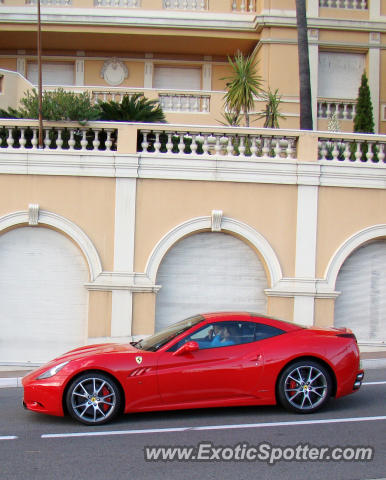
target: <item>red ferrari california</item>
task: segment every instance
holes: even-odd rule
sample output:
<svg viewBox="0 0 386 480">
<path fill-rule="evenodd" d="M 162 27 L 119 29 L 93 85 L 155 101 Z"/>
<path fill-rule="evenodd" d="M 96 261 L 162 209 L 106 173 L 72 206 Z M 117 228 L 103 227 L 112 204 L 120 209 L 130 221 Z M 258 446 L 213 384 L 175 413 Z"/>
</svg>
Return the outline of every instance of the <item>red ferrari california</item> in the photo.
<svg viewBox="0 0 386 480">
<path fill-rule="evenodd" d="M 324 406 L 331 397 L 337 398 L 352 393 L 360 388 L 364 374 L 360 367 L 359 352 L 355 336 L 348 328 L 310 328 L 252 313 L 226 313 L 222 312 L 195 316 L 174 324 L 150 337 L 130 344 L 104 344 L 87 346 L 70 351 L 24 377 L 24 405 L 27 409 L 57 416 L 70 415 L 76 420 L 88 425 L 98 425 L 110 421 L 120 413 L 229 406 L 280 404 L 287 409 L 299 413 L 312 413 Z"/>
</svg>

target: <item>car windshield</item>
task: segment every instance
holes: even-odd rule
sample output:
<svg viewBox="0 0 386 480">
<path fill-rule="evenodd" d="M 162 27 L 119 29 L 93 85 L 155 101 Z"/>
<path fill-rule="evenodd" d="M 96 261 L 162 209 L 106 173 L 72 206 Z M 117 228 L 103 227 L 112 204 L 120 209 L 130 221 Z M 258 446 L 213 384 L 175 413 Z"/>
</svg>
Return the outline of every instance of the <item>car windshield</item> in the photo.
<svg viewBox="0 0 386 480">
<path fill-rule="evenodd" d="M 171 340 L 192 327 L 200 322 L 205 318 L 200 315 L 197 315 L 186 319 L 177 323 L 170 325 L 166 328 L 155 334 L 134 344 L 136 348 L 143 350 L 150 351 L 156 351 L 160 348 L 166 344 Z"/>
</svg>

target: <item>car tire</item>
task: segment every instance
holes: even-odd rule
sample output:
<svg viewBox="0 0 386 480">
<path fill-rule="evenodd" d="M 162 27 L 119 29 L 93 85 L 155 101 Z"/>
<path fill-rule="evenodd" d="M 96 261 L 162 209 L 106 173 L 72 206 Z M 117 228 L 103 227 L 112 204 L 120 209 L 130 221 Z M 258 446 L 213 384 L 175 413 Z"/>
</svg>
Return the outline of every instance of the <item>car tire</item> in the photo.
<svg viewBox="0 0 386 480">
<path fill-rule="evenodd" d="M 94 372 L 90 372 L 81 375 L 72 381 L 67 391 L 65 400 L 68 412 L 75 420 L 87 425 L 98 425 L 106 423 L 112 420 L 119 412 L 121 407 L 122 397 L 116 381 L 104 374 Z"/>
<path fill-rule="evenodd" d="M 331 376 L 327 369 L 321 364 L 315 361 L 307 360 L 302 360 L 289 365 L 284 369 L 279 378 L 277 386 L 277 394 L 278 400 L 283 407 L 289 411 L 305 414 L 314 412 L 326 405 L 330 398 L 332 389 L 332 383 Z"/>
</svg>

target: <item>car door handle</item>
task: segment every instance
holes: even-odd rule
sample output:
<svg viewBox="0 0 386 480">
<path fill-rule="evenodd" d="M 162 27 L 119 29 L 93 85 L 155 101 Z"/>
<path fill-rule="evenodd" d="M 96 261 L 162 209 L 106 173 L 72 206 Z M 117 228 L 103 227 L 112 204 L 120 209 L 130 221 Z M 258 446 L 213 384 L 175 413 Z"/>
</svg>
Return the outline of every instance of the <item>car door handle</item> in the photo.
<svg viewBox="0 0 386 480">
<path fill-rule="evenodd" d="M 252 356 L 249 360 L 251 361 L 255 361 L 257 365 L 260 361 L 261 363 L 262 358 L 262 354 L 256 354 Z"/>
</svg>

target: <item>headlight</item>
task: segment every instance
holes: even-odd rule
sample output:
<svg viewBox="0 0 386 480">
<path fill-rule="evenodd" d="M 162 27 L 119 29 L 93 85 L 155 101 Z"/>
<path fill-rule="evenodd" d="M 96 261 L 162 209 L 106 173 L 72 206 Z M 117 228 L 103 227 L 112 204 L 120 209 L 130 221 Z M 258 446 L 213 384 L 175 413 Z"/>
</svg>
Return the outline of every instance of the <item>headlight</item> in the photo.
<svg viewBox="0 0 386 480">
<path fill-rule="evenodd" d="M 69 361 L 67 361 L 57 365 L 46 371 L 37 377 L 37 379 L 44 379 L 49 378 L 57 374 L 63 367 L 69 363 Z"/>
</svg>

